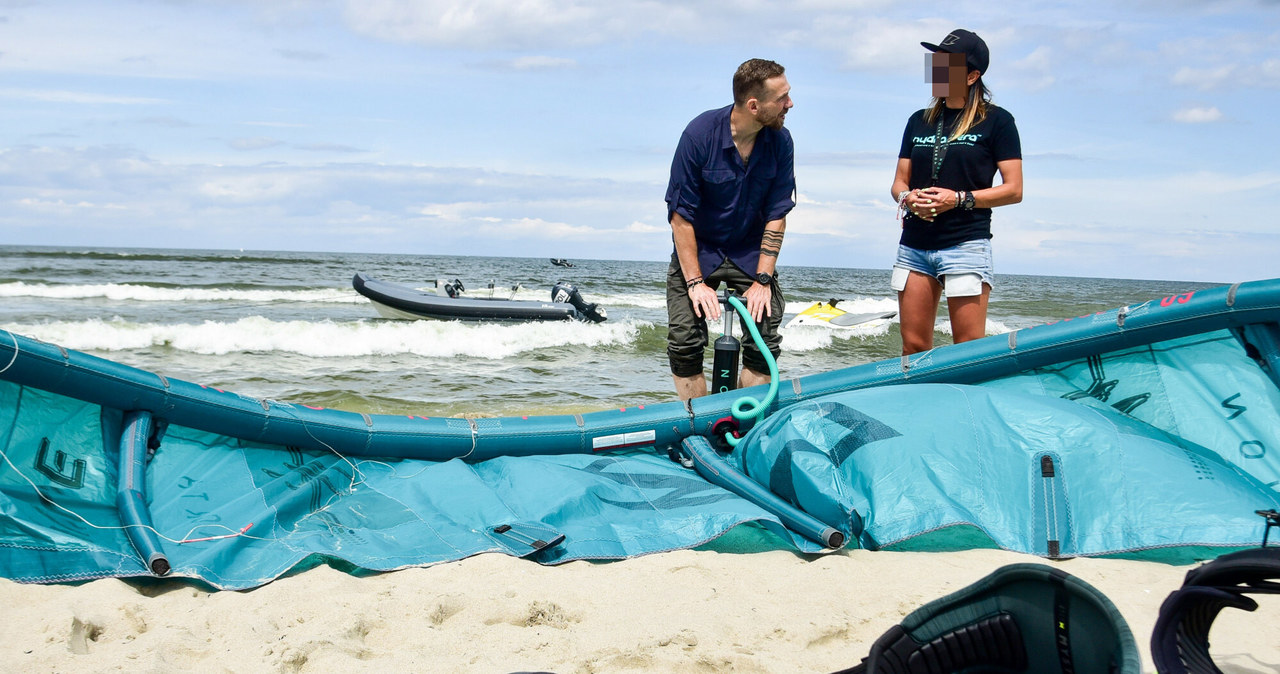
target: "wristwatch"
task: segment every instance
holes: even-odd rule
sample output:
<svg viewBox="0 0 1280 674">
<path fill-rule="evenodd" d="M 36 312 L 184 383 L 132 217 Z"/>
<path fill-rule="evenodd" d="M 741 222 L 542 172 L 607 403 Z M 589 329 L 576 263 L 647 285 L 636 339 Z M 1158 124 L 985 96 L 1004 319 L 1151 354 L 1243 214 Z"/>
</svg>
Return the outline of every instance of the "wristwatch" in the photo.
<svg viewBox="0 0 1280 674">
<path fill-rule="evenodd" d="M 975 206 L 975 201 L 973 192 L 969 191 L 965 191 L 961 205 L 962 209 L 967 210 L 972 210 Z"/>
<path fill-rule="evenodd" d="M 764 272 L 758 272 L 755 278 L 756 282 L 762 285 L 766 286 L 771 285 L 774 281 L 774 277 L 768 273 Z"/>
</svg>

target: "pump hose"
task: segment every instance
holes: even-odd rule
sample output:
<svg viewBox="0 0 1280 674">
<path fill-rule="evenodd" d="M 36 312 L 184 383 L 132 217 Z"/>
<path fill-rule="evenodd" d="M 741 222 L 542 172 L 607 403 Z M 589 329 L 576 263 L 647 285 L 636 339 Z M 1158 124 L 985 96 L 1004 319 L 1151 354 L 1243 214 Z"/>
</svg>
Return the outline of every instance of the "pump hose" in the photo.
<svg viewBox="0 0 1280 674">
<path fill-rule="evenodd" d="M 743 396 L 734 401 L 731 408 L 732 416 L 740 421 L 744 421 L 760 416 L 777 395 L 779 377 L 776 362 L 771 352 L 767 347 L 746 307 L 735 297 L 731 295 L 727 299 L 729 304 L 741 315 L 753 341 L 766 361 L 769 368 L 770 378 L 770 387 L 764 401 L 760 401 L 751 396 Z M 725 439 L 731 447 L 736 447 L 740 440 L 730 432 L 725 434 Z"/>
</svg>

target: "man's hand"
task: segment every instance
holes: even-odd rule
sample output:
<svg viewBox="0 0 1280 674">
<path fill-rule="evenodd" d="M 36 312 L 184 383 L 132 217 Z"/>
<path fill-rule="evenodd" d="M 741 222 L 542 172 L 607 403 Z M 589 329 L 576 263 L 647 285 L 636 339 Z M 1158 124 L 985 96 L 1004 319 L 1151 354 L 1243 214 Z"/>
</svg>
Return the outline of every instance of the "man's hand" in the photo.
<svg viewBox="0 0 1280 674">
<path fill-rule="evenodd" d="M 763 285 L 756 282 L 747 289 L 744 295 L 748 312 L 755 323 L 760 323 L 764 316 L 771 316 L 771 303 L 772 289 L 770 285 Z"/>
<path fill-rule="evenodd" d="M 688 290 L 688 294 L 696 315 L 705 319 L 718 320 L 721 316 L 719 299 L 716 292 L 704 283 L 698 283 Z"/>
</svg>

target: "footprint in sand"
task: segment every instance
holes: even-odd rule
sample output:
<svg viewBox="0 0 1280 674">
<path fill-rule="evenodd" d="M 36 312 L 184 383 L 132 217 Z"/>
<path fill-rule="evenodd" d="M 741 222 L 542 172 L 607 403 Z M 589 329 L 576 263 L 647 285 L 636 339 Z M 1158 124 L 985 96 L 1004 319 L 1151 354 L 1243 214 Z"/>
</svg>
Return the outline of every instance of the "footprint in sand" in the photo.
<svg viewBox="0 0 1280 674">
<path fill-rule="evenodd" d="M 104 627 L 92 621 L 86 622 L 77 617 L 72 620 L 69 642 L 69 648 L 72 653 L 79 655 L 87 655 L 90 651 L 89 644 L 97 642 L 105 632 Z"/>
<path fill-rule="evenodd" d="M 517 620 L 514 624 L 527 627 L 546 626 L 562 629 L 569 627 L 571 623 L 580 622 L 579 618 L 572 616 L 557 604 L 550 602 L 534 601 L 529 606 L 521 619 Z"/>
<path fill-rule="evenodd" d="M 439 626 L 453 616 L 462 611 L 462 606 L 452 602 L 443 602 L 436 605 L 434 609 L 428 614 L 428 618 L 432 625 Z"/>
</svg>

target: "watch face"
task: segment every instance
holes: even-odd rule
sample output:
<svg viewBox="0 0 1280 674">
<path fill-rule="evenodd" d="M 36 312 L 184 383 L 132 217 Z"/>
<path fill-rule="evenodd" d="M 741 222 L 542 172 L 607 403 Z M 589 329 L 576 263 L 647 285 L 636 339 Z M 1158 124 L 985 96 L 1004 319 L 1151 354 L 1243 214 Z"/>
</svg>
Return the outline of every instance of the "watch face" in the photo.
<svg viewBox="0 0 1280 674">
<path fill-rule="evenodd" d="M 757 274 L 756 278 L 757 282 L 763 285 L 769 285 L 773 280 L 772 276 L 766 273 L 762 272 Z"/>
</svg>

